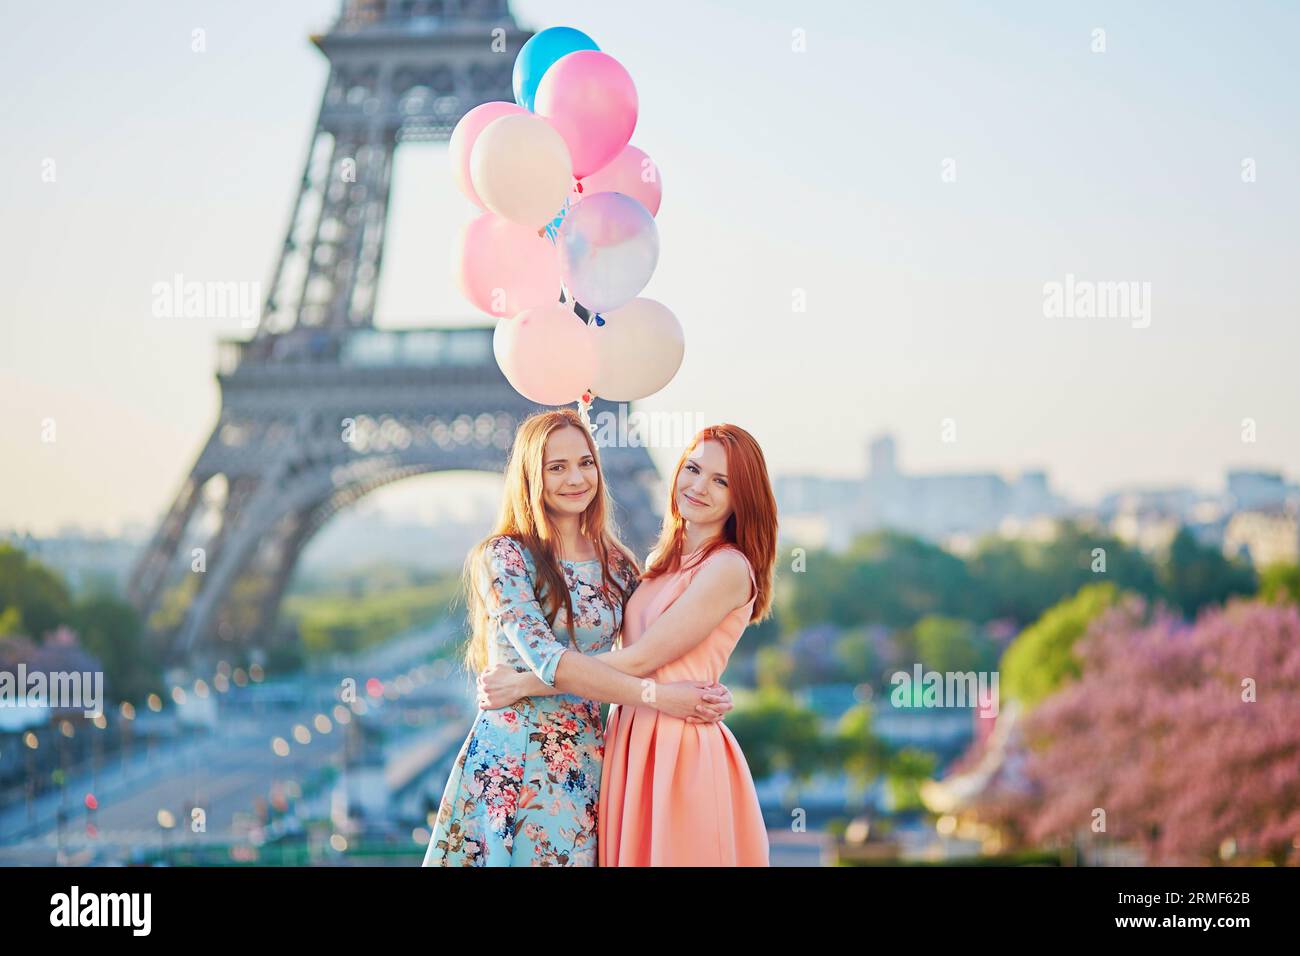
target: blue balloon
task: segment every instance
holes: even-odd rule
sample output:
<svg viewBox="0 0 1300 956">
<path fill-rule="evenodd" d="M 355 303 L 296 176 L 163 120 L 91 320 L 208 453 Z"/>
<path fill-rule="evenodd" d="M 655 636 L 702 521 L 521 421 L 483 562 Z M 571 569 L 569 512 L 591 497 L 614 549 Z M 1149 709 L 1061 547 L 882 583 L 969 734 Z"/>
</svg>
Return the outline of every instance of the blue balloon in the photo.
<svg viewBox="0 0 1300 956">
<path fill-rule="evenodd" d="M 600 50 L 595 42 L 583 32 L 569 27 L 552 27 L 537 33 L 526 42 L 518 53 L 513 70 L 513 86 L 516 103 L 532 112 L 538 87 L 547 69 L 558 60 L 569 53 L 584 50 Z"/>
</svg>

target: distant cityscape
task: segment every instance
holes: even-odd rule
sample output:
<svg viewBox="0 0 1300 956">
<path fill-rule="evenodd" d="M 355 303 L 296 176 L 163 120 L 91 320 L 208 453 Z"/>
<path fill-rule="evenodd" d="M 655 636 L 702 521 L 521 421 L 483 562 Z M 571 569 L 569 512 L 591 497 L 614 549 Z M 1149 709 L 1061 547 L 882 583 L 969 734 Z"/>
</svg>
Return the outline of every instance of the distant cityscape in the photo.
<svg viewBox="0 0 1300 956">
<path fill-rule="evenodd" d="M 983 535 L 1050 539 L 1059 520 L 1071 519 L 1097 527 L 1150 554 L 1166 546 L 1184 525 L 1202 542 L 1261 567 L 1275 562 L 1300 562 L 1300 484 L 1288 482 L 1279 471 L 1229 469 L 1222 490 L 1208 491 L 1186 486 L 1120 488 L 1091 506 L 1072 502 L 1052 490 L 1047 470 L 1033 469 L 1008 478 L 994 471 L 907 474 L 898 465 L 898 442 L 886 432 L 867 443 L 867 469 L 861 478 L 837 478 L 815 475 L 777 475 L 772 479 L 780 513 L 782 543 L 842 552 L 860 534 L 887 528 L 937 542 L 956 554 L 968 554 Z M 384 561 L 430 570 L 455 570 L 493 517 L 480 500 L 466 506 L 467 513 L 429 523 L 369 509 L 340 513 L 305 553 L 300 573 L 310 575 Z M 69 526 L 55 535 L 37 536 L 21 529 L 0 530 L 0 541 L 8 541 L 60 573 L 75 592 L 102 590 L 122 592 L 133 562 L 153 527 L 136 522 L 114 537 Z"/>
<path fill-rule="evenodd" d="M 937 542 L 957 554 L 967 554 L 981 536 L 1050 538 L 1058 520 L 1068 518 L 1096 525 L 1148 554 L 1167 546 L 1181 526 L 1187 526 L 1202 543 L 1221 548 L 1227 556 L 1248 558 L 1257 567 L 1280 561 L 1295 562 L 1300 556 L 1300 485 L 1288 483 L 1279 471 L 1229 470 L 1223 490 L 1211 493 L 1186 486 L 1120 489 L 1107 494 L 1094 507 L 1071 502 L 1052 490 L 1046 470 L 1029 470 L 1009 479 L 995 472 L 907 474 L 898 467 L 895 437 L 884 433 L 868 443 L 868 469 L 862 478 L 786 475 L 773 478 L 783 536 L 789 542 L 841 551 L 863 532 L 888 528 Z"/>
</svg>

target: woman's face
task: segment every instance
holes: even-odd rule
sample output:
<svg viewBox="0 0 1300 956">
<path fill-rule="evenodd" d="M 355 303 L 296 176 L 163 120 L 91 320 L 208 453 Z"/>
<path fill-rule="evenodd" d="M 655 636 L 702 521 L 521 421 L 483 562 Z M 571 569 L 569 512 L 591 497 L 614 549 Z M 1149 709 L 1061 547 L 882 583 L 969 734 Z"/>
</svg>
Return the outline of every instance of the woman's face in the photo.
<svg viewBox="0 0 1300 956">
<path fill-rule="evenodd" d="M 722 445 L 714 440 L 707 440 L 700 443 L 688 456 L 677 476 L 675 491 L 678 509 L 686 521 L 705 524 L 725 521 L 732 513 L 726 453 Z"/>
<path fill-rule="evenodd" d="M 547 440 L 542 465 L 544 506 L 550 511 L 562 515 L 581 515 L 594 499 L 599 483 L 598 469 L 584 437 L 576 427 L 565 427 L 553 432 Z"/>
</svg>

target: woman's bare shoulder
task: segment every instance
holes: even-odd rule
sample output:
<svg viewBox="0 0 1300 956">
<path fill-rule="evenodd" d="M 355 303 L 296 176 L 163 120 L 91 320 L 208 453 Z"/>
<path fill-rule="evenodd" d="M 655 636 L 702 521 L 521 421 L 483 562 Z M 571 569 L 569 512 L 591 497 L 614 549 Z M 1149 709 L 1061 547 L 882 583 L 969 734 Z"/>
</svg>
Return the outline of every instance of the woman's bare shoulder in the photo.
<svg viewBox="0 0 1300 956">
<path fill-rule="evenodd" d="M 718 549 L 702 563 L 693 578 L 692 584 L 697 582 L 706 587 L 745 596 L 742 600 L 746 599 L 750 591 L 752 572 L 750 562 L 741 550 L 733 546 L 729 545 Z"/>
</svg>

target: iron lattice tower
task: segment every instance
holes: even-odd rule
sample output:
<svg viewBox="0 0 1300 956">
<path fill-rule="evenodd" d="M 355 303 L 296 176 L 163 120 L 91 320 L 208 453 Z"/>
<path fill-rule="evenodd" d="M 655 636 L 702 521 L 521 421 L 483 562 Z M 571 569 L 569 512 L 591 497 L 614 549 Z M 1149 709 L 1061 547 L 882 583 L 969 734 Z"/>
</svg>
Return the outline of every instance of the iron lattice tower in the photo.
<svg viewBox="0 0 1300 956">
<path fill-rule="evenodd" d="M 373 324 L 396 145 L 408 141 L 445 142 L 463 114 L 484 101 L 510 99 L 514 55 L 531 34 L 518 28 L 504 0 L 348 0 L 328 33 L 310 38 L 329 60 L 330 70 L 286 234 L 253 338 L 222 341 L 217 377 L 222 400 L 218 422 L 129 578 L 128 595 L 171 664 L 227 655 L 241 647 L 268 645 L 283 593 L 302 549 L 332 515 L 372 490 L 413 475 L 452 470 L 502 471 L 516 424 L 539 407 L 515 393 L 494 362 L 491 326 L 382 330 Z M 624 540 L 643 556 L 657 533 L 657 471 L 644 447 L 606 447 L 601 456 Z M 614 409 L 598 400 L 591 413 Z"/>
</svg>

